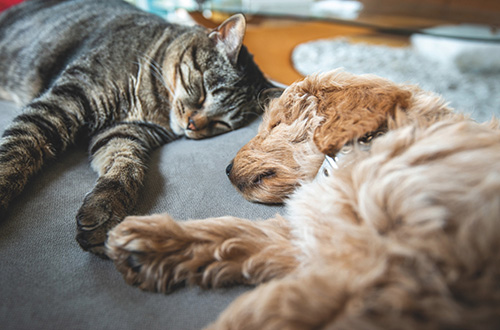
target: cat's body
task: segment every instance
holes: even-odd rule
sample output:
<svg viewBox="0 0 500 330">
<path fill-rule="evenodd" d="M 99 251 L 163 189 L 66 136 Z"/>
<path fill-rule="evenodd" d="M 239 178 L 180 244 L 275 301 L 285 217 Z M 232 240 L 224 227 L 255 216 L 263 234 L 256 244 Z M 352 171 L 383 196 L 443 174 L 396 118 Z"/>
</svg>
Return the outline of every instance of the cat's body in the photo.
<svg viewBox="0 0 500 330">
<path fill-rule="evenodd" d="M 243 126 L 259 109 L 257 97 L 262 90 L 271 86 L 255 64 L 242 42 L 245 26 L 243 16 L 233 16 L 212 32 L 199 27 L 190 27 L 171 24 L 158 17 L 141 11 L 119 0 L 89 0 L 47 1 L 31 0 L 0 14 L 0 98 L 13 100 L 24 107 L 22 115 L 18 116 L 5 132 L 0 143 L 0 215 L 4 212 L 12 198 L 21 192 L 28 179 L 41 168 L 46 160 L 53 158 L 73 144 L 78 137 L 88 138 L 92 166 L 100 175 L 95 187 L 86 197 L 77 217 L 79 233 L 77 239 L 84 249 L 100 254 L 108 231 L 134 209 L 145 172 L 148 154 L 152 149 L 183 135 L 196 139 L 215 135 Z"/>
</svg>

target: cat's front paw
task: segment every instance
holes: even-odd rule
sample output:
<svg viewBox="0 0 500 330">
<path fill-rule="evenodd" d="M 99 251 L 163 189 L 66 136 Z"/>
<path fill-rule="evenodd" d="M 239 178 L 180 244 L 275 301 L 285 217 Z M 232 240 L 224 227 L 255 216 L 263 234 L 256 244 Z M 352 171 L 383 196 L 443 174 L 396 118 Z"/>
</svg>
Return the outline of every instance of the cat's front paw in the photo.
<svg viewBox="0 0 500 330">
<path fill-rule="evenodd" d="M 128 217 L 120 224 L 110 231 L 106 246 L 108 255 L 114 262 L 117 268 L 124 276 L 127 283 L 138 287 L 144 290 L 167 293 L 180 286 L 187 284 L 200 284 L 205 268 L 214 262 L 213 251 L 204 242 L 200 242 L 178 223 L 173 220 L 167 215 L 155 215 L 142 217 Z"/>
<path fill-rule="evenodd" d="M 21 179 L 21 175 L 17 175 L 16 173 L 11 173 L 6 169 L 0 167 L 0 221 L 6 219 L 7 210 L 10 203 L 15 196 L 19 194 L 22 189 Z M 20 182 L 16 182 L 15 179 L 19 179 Z M 0 166 L 4 166 L 2 163 Z M 14 178 L 14 181 L 11 179 Z"/>
<path fill-rule="evenodd" d="M 2 220 L 6 218 L 7 208 L 8 204 L 3 198 L 1 190 L 1 186 L 0 189 L 0 220 Z"/>
<path fill-rule="evenodd" d="M 101 257 L 106 258 L 105 249 L 105 244 L 109 231 L 119 223 L 123 219 L 124 215 L 118 214 L 113 207 L 113 203 L 108 199 L 97 198 L 90 193 L 86 198 L 76 217 L 77 223 L 77 231 L 76 239 L 82 249 L 93 253 Z"/>
</svg>

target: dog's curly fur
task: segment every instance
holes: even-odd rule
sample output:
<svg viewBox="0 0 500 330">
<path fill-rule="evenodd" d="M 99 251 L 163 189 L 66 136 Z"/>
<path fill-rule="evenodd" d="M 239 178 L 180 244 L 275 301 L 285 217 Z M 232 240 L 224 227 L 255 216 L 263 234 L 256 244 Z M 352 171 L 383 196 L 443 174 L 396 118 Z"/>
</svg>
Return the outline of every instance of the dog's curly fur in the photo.
<svg viewBox="0 0 500 330">
<path fill-rule="evenodd" d="M 434 94 L 420 90 L 417 86 L 400 85 L 372 75 L 353 75 L 341 70 L 337 70 L 328 73 L 310 76 L 286 89 L 281 97 L 272 101 L 265 113 L 257 135 L 240 150 L 228 168 L 228 174 L 231 181 L 247 200 L 265 203 L 280 203 L 302 183 L 310 181 L 318 171 L 325 154 L 334 155 L 347 143 L 379 129 L 386 129 L 389 120 L 395 119 L 397 113 L 404 112 L 406 122 L 395 122 L 400 125 L 410 122 L 417 122 L 421 125 L 433 122 L 451 114 L 445 103 Z"/>
<path fill-rule="evenodd" d="M 107 245 L 108 254 L 129 283 L 147 290 L 168 292 L 180 285 L 197 284 L 206 288 L 242 283 L 260 285 L 231 304 L 209 329 L 498 329 L 500 324 L 500 135 L 498 123 L 479 124 L 449 112 L 440 101 L 429 101 L 420 107 L 433 109 L 421 118 L 415 117 L 408 107 L 394 108 L 387 133 L 373 141 L 370 151 L 357 148 L 343 158 L 338 169 L 328 176 L 322 176 L 300 187 L 288 200 L 286 216 L 259 221 L 252 221 L 228 217 L 196 221 L 176 222 L 167 215 L 128 218 L 111 231 Z M 293 96 L 286 92 L 276 104 L 282 104 Z M 329 152 L 338 147 L 324 149 L 318 141 L 318 150 Z M 366 87 L 363 93 L 370 94 L 378 89 Z M 350 141 L 356 134 L 345 135 L 342 141 Z"/>
</svg>

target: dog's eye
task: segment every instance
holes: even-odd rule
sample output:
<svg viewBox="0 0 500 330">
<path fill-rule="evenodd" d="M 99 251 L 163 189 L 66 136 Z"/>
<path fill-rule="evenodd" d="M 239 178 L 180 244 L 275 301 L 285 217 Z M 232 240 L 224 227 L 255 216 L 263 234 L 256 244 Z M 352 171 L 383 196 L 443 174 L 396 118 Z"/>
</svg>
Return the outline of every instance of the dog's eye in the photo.
<svg viewBox="0 0 500 330">
<path fill-rule="evenodd" d="M 372 140 L 374 136 L 370 134 L 371 135 L 366 135 L 359 139 L 358 142 L 363 145 L 365 145 L 371 143 Z"/>
<path fill-rule="evenodd" d="M 274 129 L 276 127 L 281 124 L 281 121 L 278 121 L 274 123 L 275 124 L 270 125 L 270 130 Z"/>
<path fill-rule="evenodd" d="M 367 145 L 371 143 L 373 140 L 373 139 L 378 137 L 384 134 L 384 131 L 382 130 L 378 130 L 367 134 L 359 139 L 358 140 L 359 143 L 363 145 Z"/>
<path fill-rule="evenodd" d="M 270 170 L 256 176 L 252 183 L 256 185 L 261 184 L 263 179 L 266 178 L 272 177 L 276 175 L 276 173 L 274 170 Z"/>
</svg>

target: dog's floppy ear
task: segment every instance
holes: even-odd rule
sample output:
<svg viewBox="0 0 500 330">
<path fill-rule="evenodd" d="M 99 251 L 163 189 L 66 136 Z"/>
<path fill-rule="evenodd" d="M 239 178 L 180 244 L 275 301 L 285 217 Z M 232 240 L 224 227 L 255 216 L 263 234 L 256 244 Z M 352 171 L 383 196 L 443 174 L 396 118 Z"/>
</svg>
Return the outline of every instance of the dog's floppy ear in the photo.
<svg viewBox="0 0 500 330">
<path fill-rule="evenodd" d="M 322 104 L 319 108 L 319 114 L 324 117 L 322 124 L 315 130 L 313 138 L 316 145 L 322 153 L 329 155 L 335 155 L 346 143 L 376 130 L 386 123 L 389 118 L 394 116 L 396 109 L 404 110 L 408 107 L 411 95 L 410 92 L 396 87 L 364 86 L 340 88 L 338 90 L 327 92 L 328 96 L 324 98 Z"/>
</svg>

